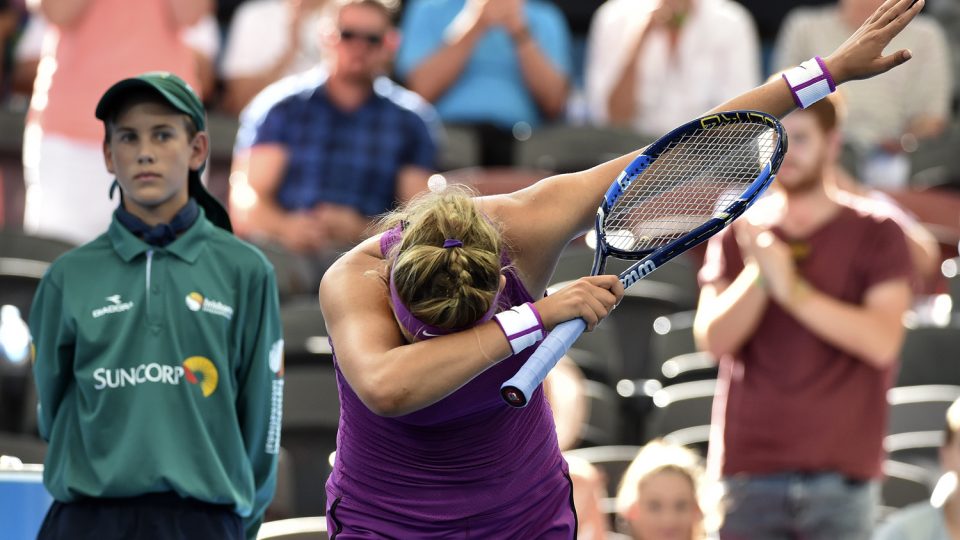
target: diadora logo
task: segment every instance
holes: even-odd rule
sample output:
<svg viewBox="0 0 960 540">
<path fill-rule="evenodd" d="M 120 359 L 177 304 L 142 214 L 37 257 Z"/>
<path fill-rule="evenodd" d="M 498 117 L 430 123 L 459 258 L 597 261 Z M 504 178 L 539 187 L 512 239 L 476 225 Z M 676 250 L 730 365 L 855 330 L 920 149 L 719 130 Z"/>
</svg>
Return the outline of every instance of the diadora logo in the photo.
<svg viewBox="0 0 960 540">
<path fill-rule="evenodd" d="M 185 301 L 187 308 L 194 312 L 201 311 L 223 317 L 227 319 L 231 319 L 234 312 L 233 308 L 221 302 L 208 298 L 204 298 L 199 292 L 191 292 L 186 296 Z"/>
<path fill-rule="evenodd" d="M 134 302 L 123 302 L 121 295 L 115 294 L 104 298 L 110 303 L 107 305 L 92 311 L 92 318 L 99 318 L 105 315 L 123 312 L 132 309 L 134 305 Z"/>
<path fill-rule="evenodd" d="M 207 358 L 199 356 L 187 358 L 181 365 L 170 365 L 153 362 L 128 368 L 99 368 L 94 371 L 93 376 L 95 381 L 94 389 L 99 390 L 132 387 L 144 384 L 151 383 L 178 386 L 182 378 L 192 385 L 199 385 L 204 397 L 210 396 L 216 389 L 218 381 L 218 373 L 212 361 Z"/>
</svg>

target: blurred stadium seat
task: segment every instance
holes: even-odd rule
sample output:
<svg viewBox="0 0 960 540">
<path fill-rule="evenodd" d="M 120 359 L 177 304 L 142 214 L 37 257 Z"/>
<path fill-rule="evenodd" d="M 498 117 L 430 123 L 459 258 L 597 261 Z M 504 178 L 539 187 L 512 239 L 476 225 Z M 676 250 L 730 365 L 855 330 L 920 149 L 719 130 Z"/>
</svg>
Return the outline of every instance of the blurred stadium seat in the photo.
<svg viewBox="0 0 960 540">
<path fill-rule="evenodd" d="M 580 171 L 638 149 L 652 142 L 652 138 L 638 134 L 631 129 L 621 128 L 605 128 L 586 126 L 558 125 L 540 127 L 531 133 L 529 139 L 515 142 L 515 165 L 522 167 L 532 167 L 551 170 L 561 173 Z"/>
<path fill-rule="evenodd" d="M 884 440 L 884 448 L 891 460 L 921 467 L 927 472 L 927 479 L 932 483 L 939 475 L 939 453 L 944 437 L 944 430 L 924 431 L 899 433 L 886 436 Z"/>
<path fill-rule="evenodd" d="M 33 297 L 40 280 L 51 262 L 74 246 L 72 244 L 55 239 L 28 235 L 19 231 L 6 229 L 0 231 L 0 305 L 7 304 L 16 306 L 20 311 L 25 321 L 28 317 Z"/>
<path fill-rule="evenodd" d="M 304 517 L 265 522 L 261 526 L 256 540 L 327 540 L 326 517 Z"/>
<path fill-rule="evenodd" d="M 896 387 L 938 384 L 960 385 L 960 345 L 960 327 L 919 326 L 907 328 L 904 342 L 901 348 L 899 373 L 896 379 Z"/>
<path fill-rule="evenodd" d="M 443 128 L 443 133 L 439 147 L 439 170 L 444 171 L 478 166 L 481 162 L 481 144 L 479 135 L 470 126 L 464 126 L 445 124 Z"/>
<path fill-rule="evenodd" d="M 710 379 L 683 383 L 664 387 L 654 394 L 653 400 L 655 407 L 651 412 L 648 418 L 646 434 L 647 439 L 651 439 L 664 436 L 682 429 L 697 426 L 709 425 L 711 421 L 712 406 L 717 380 Z"/>
<path fill-rule="evenodd" d="M 581 430 L 580 437 L 580 446 L 601 446 L 614 444 L 621 440 L 621 415 L 619 399 L 614 390 L 602 383 L 590 380 L 584 380 L 584 388 L 588 409 L 587 419 Z"/>
<path fill-rule="evenodd" d="M 881 504 L 888 508 L 902 508 L 911 504 L 929 500 L 931 493 L 931 487 L 927 482 L 925 469 L 914 465 L 888 460 L 884 462 L 883 469 L 884 476 L 882 480 L 881 491 Z"/>
<path fill-rule="evenodd" d="M 665 362 L 672 358 L 685 354 L 697 352 L 693 334 L 693 322 L 695 311 L 689 310 L 663 315 L 653 321 L 650 348 L 650 356 L 647 362 L 647 370 L 644 374 L 645 377 L 659 379 L 663 376 L 662 367 Z"/>
<path fill-rule="evenodd" d="M 698 380 L 711 379 L 716 379 L 718 375 L 718 362 L 710 352 L 694 352 L 679 355 L 669 359 L 662 364 L 660 378 L 664 385 L 670 385 Z"/>
<path fill-rule="evenodd" d="M 283 415 L 283 445 L 289 453 L 296 475 L 294 516 L 323 515 L 325 506 L 325 483 L 331 469 L 326 457 L 336 449 L 336 438 L 339 415 L 339 403 L 336 376 L 328 355 L 327 362 L 313 365 L 288 365 L 285 372 Z"/>
<path fill-rule="evenodd" d="M 919 386 L 895 387 L 890 389 L 887 396 L 890 407 L 888 429 L 888 434 L 893 434 L 923 431 L 933 431 L 942 430 L 946 423 L 946 412 L 953 401 L 960 397 L 960 386 L 950 385 L 921 385 Z"/>
</svg>

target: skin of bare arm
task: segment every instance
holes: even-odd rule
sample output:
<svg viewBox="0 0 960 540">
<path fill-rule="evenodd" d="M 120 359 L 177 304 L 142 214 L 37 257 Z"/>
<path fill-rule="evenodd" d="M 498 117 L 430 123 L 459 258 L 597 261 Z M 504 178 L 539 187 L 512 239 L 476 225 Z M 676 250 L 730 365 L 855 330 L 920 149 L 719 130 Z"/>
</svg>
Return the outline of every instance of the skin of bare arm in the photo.
<svg viewBox="0 0 960 540">
<path fill-rule="evenodd" d="M 376 236 L 345 255 L 326 273 L 320 288 L 320 301 L 328 331 L 336 345 L 339 365 L 354 391 L 377 414 L 392 416 L 419 410 L 443 398 L 510 354 L 509 344 L 495 323 L 485 323 L 473 329 L 425 341 L 407 343 L 400 331 L 387 300 L 383 263 Z M 522 281 L 535 298 L 542 295 L 562 248 L 572 239 L 590 228 L 598 203 L 612 180 L 635 156 L 639 150 L 587 170 L 548 178 L 515 193 L 481 198 L 476 201 L 484 212 L 500 225 Z M 909 0 L 889 0 L 825 61 L 837 83 L 877 75 L 909 59 L 907 50 L 883 56 L 883 47 L 921 10 L 924 1 L 911 5 Z M 621 299 L 624 290 L 615 276 L 587 277 L 536 303 L 547 329 L 574 317 L 584 317 L 590 329 Z M 783 81 L 771 81 L 723 104 L 714 110 L 757 109 L 780 117 L 795 108 L 791 93 Z"/>
</svg>

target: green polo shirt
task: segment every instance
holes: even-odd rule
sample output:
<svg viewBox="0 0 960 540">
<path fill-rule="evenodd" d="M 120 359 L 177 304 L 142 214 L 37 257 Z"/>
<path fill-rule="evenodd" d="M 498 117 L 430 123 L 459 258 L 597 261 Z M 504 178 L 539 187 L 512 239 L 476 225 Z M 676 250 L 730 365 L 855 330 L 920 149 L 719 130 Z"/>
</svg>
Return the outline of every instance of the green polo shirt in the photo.
<svg viewBox="0 0 960 540">
<path fill-rule="evenodd" d="M 63 255 L 51 265 L 37 290 L 29 320 L 36 349 L 34 372 L 39 398 L 39 430 L 49 442 L 43 481 L 54 498 L 65 503 L 86 497 L 127 497 L 169 491 L 211 503 L 232 505 L 244 521 L 248 537 L 254 537 L 274 491 L 277 454 L 279 450 L 283 384 L 283 345 L 274 270 L 259 250 L 211 224 L 202 214 L 182 236 L 166 247 L 148 246 L 114 219 L 105 235 Z"/>
</svg>

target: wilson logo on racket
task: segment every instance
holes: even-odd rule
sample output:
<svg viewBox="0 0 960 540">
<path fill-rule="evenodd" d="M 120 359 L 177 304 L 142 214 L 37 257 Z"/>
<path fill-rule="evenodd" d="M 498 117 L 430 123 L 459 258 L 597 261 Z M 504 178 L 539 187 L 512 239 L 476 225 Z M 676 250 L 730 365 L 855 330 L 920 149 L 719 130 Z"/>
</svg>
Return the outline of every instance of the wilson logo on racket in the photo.
<svg viewBox="0 0 960 540">
<path fill-rule="evenodd" d="M 207 358 L 200 356 L 194 356 L 185 360 L 182 365 L 184 372 L 183 374 L 188 383 L 195 385 L 200 385 L 204 397 L 208 397 L 216 390 L 218 382 L 218 373 L 212 361 Z"/>
<path fill-rule="evenodd" d="M 632 270 L 623 277 L 623 283 L 625 287 L 629 287 L 633 284 L 651 273 L 657 269 L 657 265 L 651 260 L 647 260 Z"/>
</svg>

